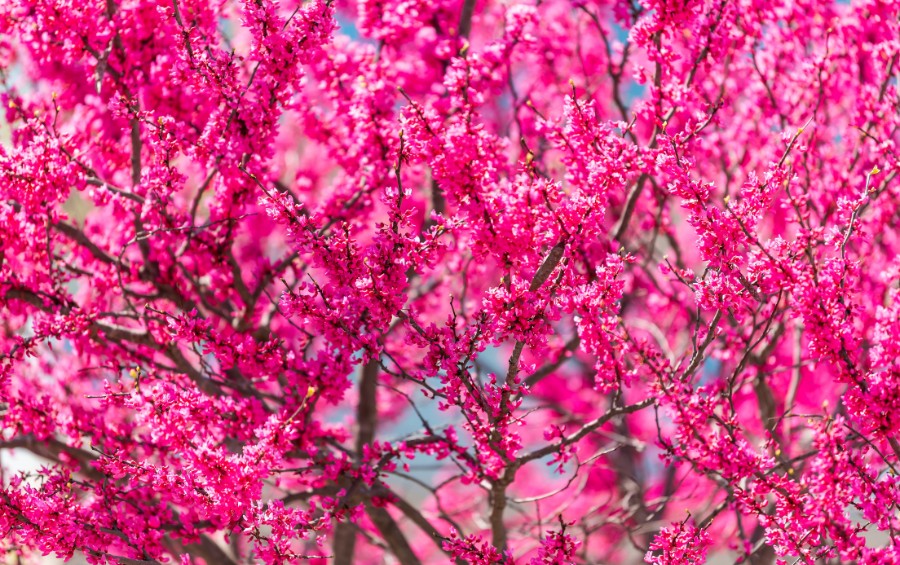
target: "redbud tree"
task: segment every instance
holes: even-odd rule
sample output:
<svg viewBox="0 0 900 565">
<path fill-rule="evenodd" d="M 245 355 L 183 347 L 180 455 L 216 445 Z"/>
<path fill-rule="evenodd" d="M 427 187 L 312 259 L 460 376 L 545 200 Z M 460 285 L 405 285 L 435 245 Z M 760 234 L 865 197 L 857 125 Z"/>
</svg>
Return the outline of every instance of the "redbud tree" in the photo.
<svg viewBox="0 0 900 565">
<path fill-rule="evenodd" d="M 27 563 L 52 555 L 95 563 L 475 563 L 900 563 L 900 230 L 898 75 L 900 8 L 896 2 L 800 0 L 5 0 L 0 3 L 0 244 L 0 461 L 0 548 Z"/>
</svg>

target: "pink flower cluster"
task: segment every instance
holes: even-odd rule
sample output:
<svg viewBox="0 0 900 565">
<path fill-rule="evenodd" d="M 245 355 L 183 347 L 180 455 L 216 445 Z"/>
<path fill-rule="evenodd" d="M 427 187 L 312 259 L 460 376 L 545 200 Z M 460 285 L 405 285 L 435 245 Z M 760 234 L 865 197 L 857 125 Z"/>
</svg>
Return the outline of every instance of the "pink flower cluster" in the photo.
<svg viewBox="0 0 900 565">
<path fill-rule="evenodd" d="M 546 564 L 615 563 L 900 563 L 900 153 L 900 3 L 805 0 L 384 0 L 5 0 L 0 8 L 0 551 L 29 564 L 51 555 L 97 563 L 401 563 Z"/>
</svg>

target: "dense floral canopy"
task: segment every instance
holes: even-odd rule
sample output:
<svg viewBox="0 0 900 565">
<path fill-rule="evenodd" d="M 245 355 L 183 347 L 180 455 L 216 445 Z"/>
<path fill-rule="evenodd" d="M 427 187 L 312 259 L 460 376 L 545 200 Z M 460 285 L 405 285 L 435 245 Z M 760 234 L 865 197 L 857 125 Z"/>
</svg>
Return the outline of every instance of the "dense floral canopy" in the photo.
<svg viewBox="0 0 900 565">
<path fill-rule="evenodd" d="M 27 562 L 80 555 L 92 563 L 564 563 L 900 563 L 900 219 L 898 70 L 900 3 L 886 1 L 730 0 L 0 0 L 0 465 L 0 549 Z"/>
</svg>

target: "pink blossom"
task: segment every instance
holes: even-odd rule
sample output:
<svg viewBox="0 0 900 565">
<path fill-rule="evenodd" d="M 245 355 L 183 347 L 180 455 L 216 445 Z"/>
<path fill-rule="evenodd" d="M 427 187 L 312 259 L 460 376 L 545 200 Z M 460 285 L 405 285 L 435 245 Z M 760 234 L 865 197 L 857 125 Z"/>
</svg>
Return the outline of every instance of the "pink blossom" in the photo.
<svg viewBox="0 0 900 565">
<path fill-rule="evenodd" d="M 0 551 L 29 564 L 51 555 L 97 563 L 604 563 L 817 562 L 900 563 L 900 271 L 898 113 L 900 6 L 892 2 L 671 0 L 597 2 L 582 0 L 310 0 L 7 0 L 0 9 Z"/>
</svg>

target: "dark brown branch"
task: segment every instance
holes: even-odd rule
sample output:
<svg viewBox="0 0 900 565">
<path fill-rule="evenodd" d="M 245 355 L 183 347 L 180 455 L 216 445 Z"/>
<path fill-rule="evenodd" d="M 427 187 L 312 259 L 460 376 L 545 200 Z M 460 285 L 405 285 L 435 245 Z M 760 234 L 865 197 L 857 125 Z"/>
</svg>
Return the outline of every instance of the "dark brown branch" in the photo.
<svg viewBox="0 0 900 565">
<path fill-rule="evenodd" d="M 367 514 L 380 533 L 392 553 L 402 565 L 420 565 L 421 562 L 412 550 L 406 538 L 393 518 L 384 508 L 374 506 L 370 502 L 366 502 L 366 509 Z"/>
<path fill-rule="evenodd" d="M 462 8 L 458 27 L 459 35 L 467 40 L 471 32 L 472 20 L 474 14 L 475 4 L 475 0 L 464 0 Z"/>
<path fill-rule="evenodd" d="M 424 516 L 421 512 L 405 500 L 394 495 L 391 503 L 398 509 L 432 539 L 441 551 L 450 554 L 443 547 L 444 538 L 441 534 Z M 456 561 L 457 565 L 464 565 L 464 561 L 457 559 Z"/>
<path fill-rule="evenodd" d="M 626 406 L 611 409 L 601 416 L 594 420 L 584 425 L 580 430 L 564 438 L 559 442 L 549 445 L 531 452 L 521 457 L 517 460 L 520 465 L 530 461 L 542 458 L 555 452 L 564 446 L 573 444 L 579 441 L 615 417 L 636 412 L 644 408 L 651 406 L 656 401 L 652 398 L 648 398 L 637 403 Z"/>
<path fill-rule="evenodd" d="M 357 408 L 357 422 L 359 427 L 357 435 L 356 448 L 358 458 L 362 458 L 363 448 L 374 440 L 377 423 L 377 403 L 376 396 L 380 366 L 378 358 L 365 364 L 361 372 L 359 387 L 359 400 Z"/>
<path fill-rule="evenodd" d="M 570 359 L 570 353 L 576 350 L 580 344 L 580 337 L 576 335 L 568 341 L 560 352 L 556 360 L 541 367 L 525 379 L 525 385 L 529 387 L 533 386 L 554 372 L 568 360 Z"/>
<path fill-rule="evenodd" d="M 64 222 L 59 222 L 51 225 L 54 229 L 86 249 L 95 259 L 108 264 L 119 264 L 119 261 L 107 253 L 94 243 L 79 229 L 71 225 Z"/>
<path fill-rule="evenodd" d="M 380 370 L 380 364 L 378 359 L 373 359 L 364 365 L 361 372 L 359 387 L 359 398 L 357 408 L 357 420 L 358 428 L 356 440 L 356 455 L 358 460 L 362 459 L 364 447 L 374 441 L 377 423 L 377 387 Z M 334 561 L 335 565 L 351 565 L 354 561 L 354 556 L 357 534 L 356 526 L 348 522 L 340 522 L 336 525 L 333 543 Z M 390 535 L 397 535 L 388 526 L 384 523 Z M 393 552 L 394 544 L 385 538 Z M 404 550 L 400 544 L 400 551 Z"/>
<path fill-rule="evenodd" d="M 565 242 L 560 240 L 550 251 L 536 272 L 529 286 L 529 291 L 535 292 L 547 281 L 562 259 L 565 251 Z M 519 365 L 522 352 L 525 344 L 521 341 L 517 341 L 514 346 L 513 351 L 509 360 L 506 381 L 508 383 L 514 383 L 519 371 Z"/>
</svg>

